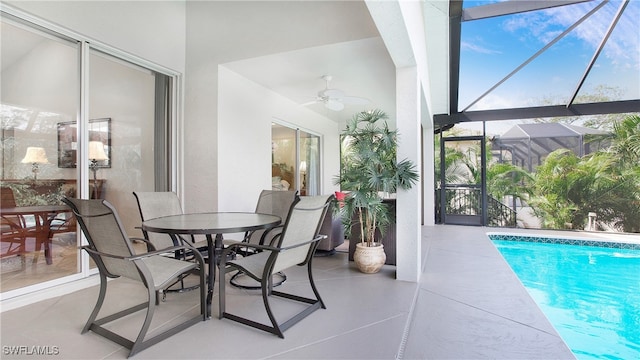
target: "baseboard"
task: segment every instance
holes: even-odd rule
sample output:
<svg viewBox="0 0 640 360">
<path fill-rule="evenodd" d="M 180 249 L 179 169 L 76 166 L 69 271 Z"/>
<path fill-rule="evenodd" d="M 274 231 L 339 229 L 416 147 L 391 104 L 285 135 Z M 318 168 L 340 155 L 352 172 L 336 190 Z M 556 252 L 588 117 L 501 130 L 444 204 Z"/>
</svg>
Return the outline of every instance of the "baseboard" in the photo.
<svg viewBox="0 0 640 360">
<path fill-rule="evenodd" d="M 13 297 L 0 301 L 0 313 L 18 308 L 48 299 L 54 298 L 81 290 L 89 287 L 98 285 L 100 280 L 99 276 L 95 275 L 62 284 L 57 285 L 25 294 Z"/>
</svg>

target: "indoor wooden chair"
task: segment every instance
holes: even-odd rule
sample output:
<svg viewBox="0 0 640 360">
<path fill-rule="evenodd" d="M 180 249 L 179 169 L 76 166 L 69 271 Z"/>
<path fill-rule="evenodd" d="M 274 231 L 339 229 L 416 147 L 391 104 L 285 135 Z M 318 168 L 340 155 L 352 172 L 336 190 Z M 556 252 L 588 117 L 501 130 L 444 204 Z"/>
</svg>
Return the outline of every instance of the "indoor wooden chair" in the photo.
<svg viewBox="0 0 640 360">
<path fill-rule="evenodd" d="M 26 250 L 26 240 L 28 229 L 25 218 L 21 215 L 6 215 L 2 214 L 0 217 L 0 240 L 2 244 L 2 250 L 0 253 L 0 257 L 19 256 L 24 266 L 24 257 Z M 15 197 L 12 189 L 4 186 L 0 188 L 0 213 L 2 208 L 16 207 Z"/>
</svg>

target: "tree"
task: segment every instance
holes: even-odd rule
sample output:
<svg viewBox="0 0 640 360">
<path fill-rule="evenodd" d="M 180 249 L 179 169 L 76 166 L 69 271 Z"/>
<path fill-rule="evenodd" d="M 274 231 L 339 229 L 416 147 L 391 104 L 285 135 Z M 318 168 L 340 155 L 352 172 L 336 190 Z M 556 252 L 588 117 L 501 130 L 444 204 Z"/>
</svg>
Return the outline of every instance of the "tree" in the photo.
<svg viewBox="0 0 640 360">
<path fill-rule="evenodd" d="M 464 161 L 466 155 L 457 149 L 449 147 L 445 147 L 444 164 L 444 181 L 448 184 L 452 184 L 467 183 L 469 175 L 469 170 Z M 438 189 L 441 187 L 441 168 L 440 145 L 440 138 L 436 136 L 434 147 L 435 145 L 435 170 L 435 188 Z"/>
<path fill-rule="evenodd" d="M 492 156 L 491 151 L 491 144 L 487 143 L 485 152 L 487 157 L 486 162 L 487 166 L 486 175 L 486 181 L 487 193 L 499 201 L 504 201 L 505 196 L 511 196 L 517 199 L 526 200 L 531 193 L 529 183 L 533 178 L 527 170 L 519 166 L 513 164 L 495 161 Z M 477 145 L 474 149 L 469 149 L 463 161 L 469 172 L 473 178 L 473 183 L 477 184 L 481 183 L 481 171 L 480 167 L 481 161 L 481 153 Z"/>
<path fill-rule="evenodd" d="M 613 124 L 623 119 L 627 114 L 605 114 L 603 115 L 590 115 L 586 116 L 582 115 L 548 118 L 539 118 L 533 119 L 533 123 L 557 123 L 572 124 L 607 131 L 611 130 Z M 593 93 L 581 94 L 576 97 L 574 103 L 593 103 L 606 102 L 621 99 L 623 95 L 623 91 L 619 88 L 605 85 L 597 85 Z M 557 104 L 558 96 L 545 97 L 541 100 L 541 104 L 548 105 Z"/>
<path fill-rule="evenodd" d="M 487 193 L 497 201 L 502 203 L 506 200 L 507 196 L 511 196 L 515 199 L 521 199 L 525 200 L 529 197 L 530 192 L 528 184 L 532 178 L 528 171 L 516 165 L 494 161 L 491 155 L 491 146 L 488 142 L 486 146 L 487 161 L 486 182 Z M 473 184 L 480 184 L 482 175 L 481 168 L 482 161 L 480 147 L 476 145 L 471 145 L 462 150 L 451 147 L 445 147 L 445 183 L 450 184 L 464 185 Z M 450 189 L 447 193 L 447 212 L 459 213 L 476 213 L 481 207 L 480 191 L 458 192 Z M 436 190 L 440 190 L 440 157 L 436 157 Z M 439 201 L 436 205 L 436 216 L 440 216 Z M 490 208 L 488 215 L 490 224 L 493 216 Z M 464 201 L 448 201 L 454 198 L 464 198 Z M 504 213 L 497 211 L 498 217 Z M 439 151 L 439 140 L 436 145 Z M 442 193 L 438 191 L 437 198 Z M 454 209 L 453 204 L 459 205 Z"/>
<path fill-rule="evenodd" d="M 640 117 L 635 114 L 613 124 L 614 134 L 611 147 L 580 158 L 568 150 L 563 149 L 552 152 L 537 169 L 534 178 L 534 195 L 530 202 L 536 214 L 543 219 L 543 226 L 550 228 L 564 228 L 566 223 L 575 228 L 583 228 L 587 221 L 589 212 L 596 212 L 600 224 L 608 224 L 618 230 L 629 232 L 640 232 Z"/>
<path fill-rule="evenodd" d="M 621 121 L 614 123 L 613 128 L 614 135 L 612 145 L 607 152 L 612 158 L 616 159 L 616 170 L 620 180 L 620 184 L 616 192 L 621 194 L 620 202 L 616 203 L 618 210 L 618 218 L 616 219 L 615 226 L 621 228 L 627 232 L 640 232 L 640 115 L 630 115 Z"/>
</svg>

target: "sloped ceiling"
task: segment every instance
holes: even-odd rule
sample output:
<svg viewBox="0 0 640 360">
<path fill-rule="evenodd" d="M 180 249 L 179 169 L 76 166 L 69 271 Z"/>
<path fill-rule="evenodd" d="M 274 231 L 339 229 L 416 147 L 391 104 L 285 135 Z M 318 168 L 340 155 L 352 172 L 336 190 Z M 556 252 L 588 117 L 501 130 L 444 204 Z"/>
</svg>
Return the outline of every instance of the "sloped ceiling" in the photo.
<svg viewBox="0 0 640 360">
<path fill-rule="evenodd" d="M 319 91 L 326 87 L 322 75 L 332 75 L 331 87 L 342 91 L 347 95 L 370 99 L 369 105 L 346 105 L 343 111 L 331 111 L 321 103 L 303 106 L 341 124 L 357 112 L 379 107 L 393 117 L 395 110 L 395 67 L 363 1 L 322 1 L 280 2 L 238 2 L 233 4 L 225 3 L 223 10 L 227 19 L 233 18 L 238 14 L 244 14 L 238 29 L 226 27 L 225 31 L 230 37 L 224 45 L 224 52 L 230 61 L 223 62 L 223 66 L 300 104 L 313 101 Z"/>
</svg>

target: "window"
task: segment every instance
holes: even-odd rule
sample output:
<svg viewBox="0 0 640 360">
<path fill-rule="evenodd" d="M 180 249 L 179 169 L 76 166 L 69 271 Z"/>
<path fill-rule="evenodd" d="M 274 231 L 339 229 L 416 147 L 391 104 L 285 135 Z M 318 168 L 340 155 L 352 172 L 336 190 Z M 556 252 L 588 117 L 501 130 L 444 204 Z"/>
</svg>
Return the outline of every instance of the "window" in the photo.
<svg viewBox="0 0 640 360">
<path fill-rule="evenodd" d="M 297 129 L 293 129 L 283 125 L 272 123 L 272 186 L 274 190 L 298 190 L 300 195 L 305 196 L 319 195 L 321 193 L 320 182 L 320 137 L 316 135 Z"/>
</svg>

